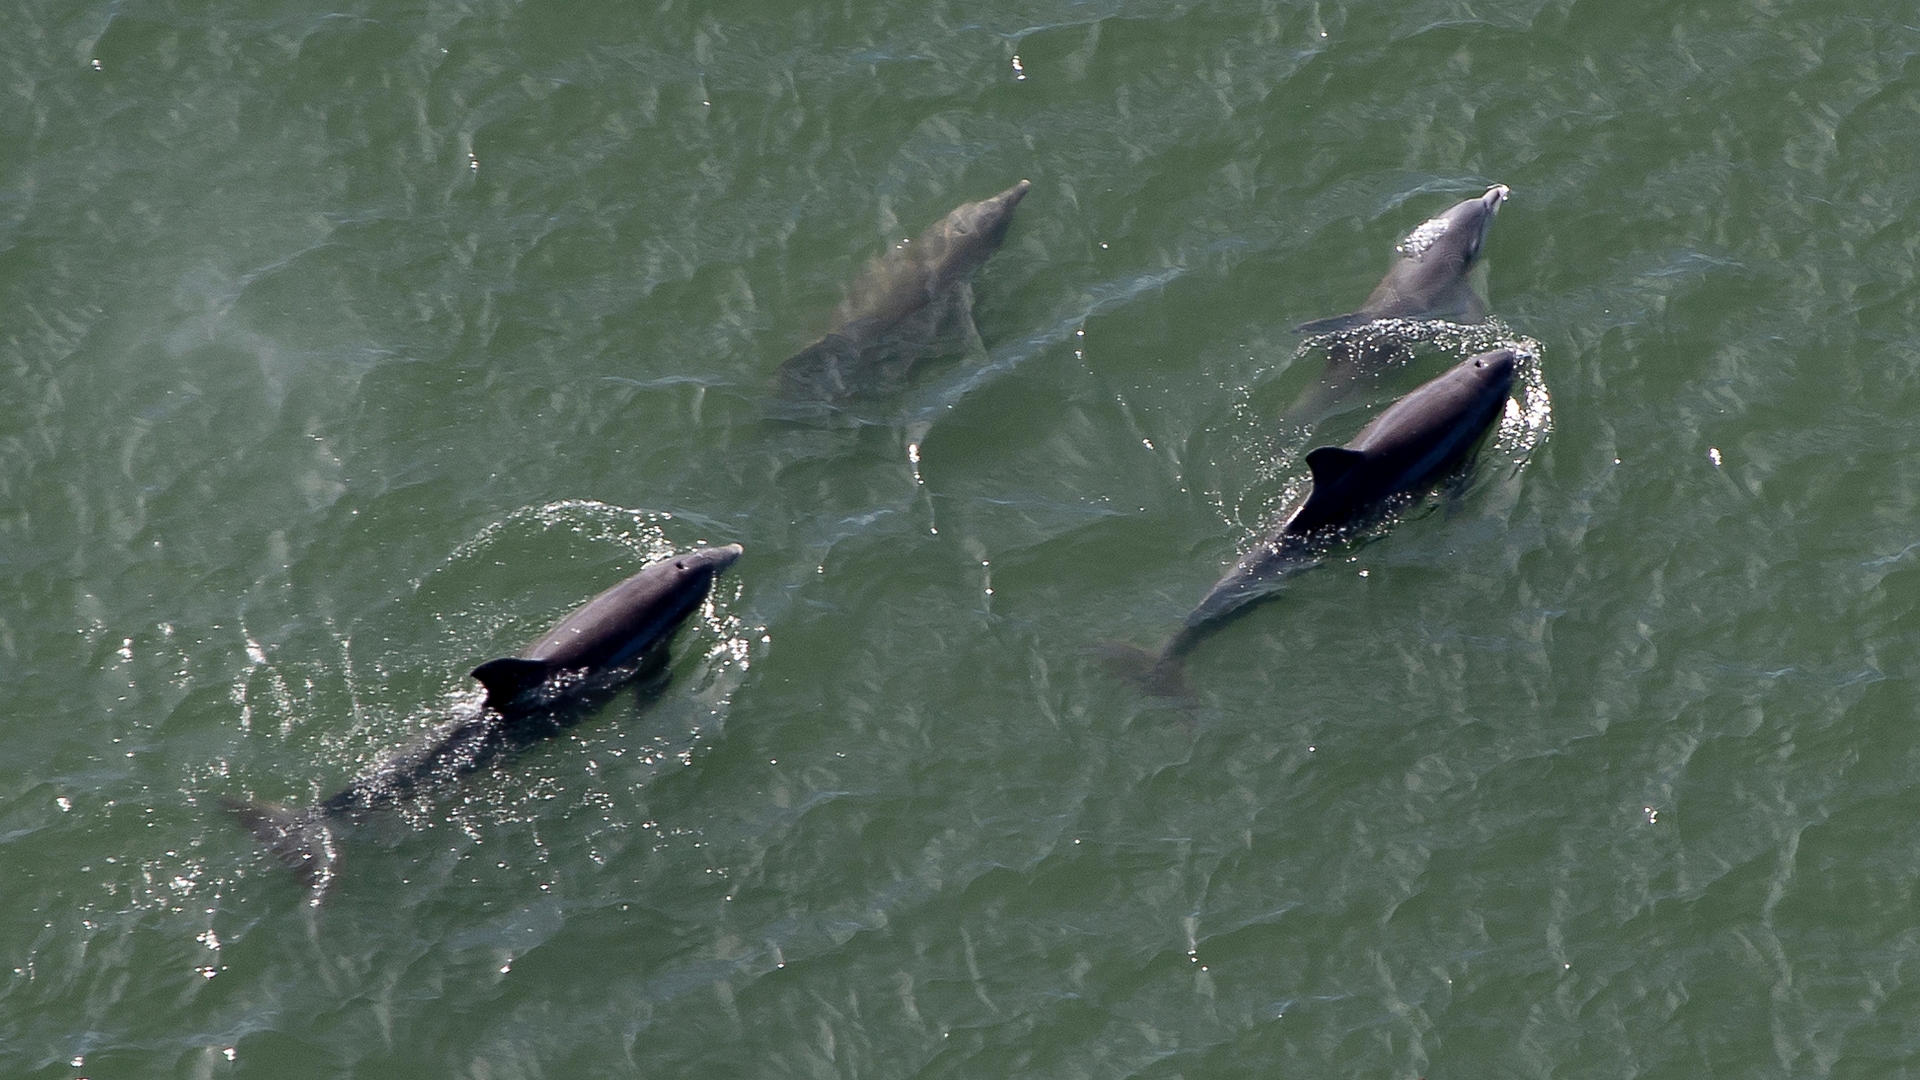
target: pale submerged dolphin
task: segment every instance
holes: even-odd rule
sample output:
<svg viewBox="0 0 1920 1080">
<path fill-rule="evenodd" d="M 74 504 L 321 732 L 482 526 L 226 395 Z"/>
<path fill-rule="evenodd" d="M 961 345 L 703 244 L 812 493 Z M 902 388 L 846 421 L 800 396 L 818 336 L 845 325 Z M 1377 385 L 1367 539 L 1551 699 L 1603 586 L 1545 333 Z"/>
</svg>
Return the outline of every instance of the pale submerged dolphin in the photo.
<svg viewBox="0 0 1920 1080">
<path fill-rule="evenodd" d="M 1368 424 L 1346 446 L 1315 448 L 1305 456 L 1313 475 L 1309 495 L 1210 589 L 1169 643 L 1154 657 L 1145 682 L 1158 692 L 1182 693 L 1180 670 L 1184 657 L 1208 636 L 1273 591 L 1287 575 L 1313 565 L 1324 551 L 1376 520 L 1403 498 L 1423 492 L 1462 465 L 1503 411 L 1515 376 L 1517 353 L 1505 347 L 1473 356 L 1404 396 Z"/>
<path fill-rule="evenodd" d="M 1508 186 L 1496 184 L 1480 197 L 1461 202 L 1412 230 L 1395 248 L 1396 261 L 1362 307 L 1357 312 L 1301 324 L 1296 329 L 1303 333 L 1318 334 L 1350 329 L 1384 318 L 1447 318 L 1470 323 L 1486 318 L 1485 304 L 1474 291 L 1469 278 L 1495 216 L 1510 193 Z"/>
<path fill-rule="evenodd" d="M 911 241 L 903 241 L 872 261 L 864 273 L 849 286 L 845 300 L 836 308 L 832 328 L 823 338 L 781 363 L 778 373 L 781 398 L 792 405 L 831 406 L 859 398 L 879 396 L 902 388 L 917 365 L 946 351 L 962 351 L 979 343 L 973 322 L 971 280 L 1005 239 L 1014 211 L 1030 189 L 1030 181 L 1024 180 L 991 198 L 960 205 Z"/>
<path fill-rule="evenodd" d="M 587 602 L 515 657 L 490 660 L 471 671 L 486 689 L 486 699 L 477 709 L 454 716 L 317 806 L 298 811 L 270 803 L 223 799 L 223 805 L 278 856 L 318 898 L 334 877 L 335 845 L 327 819 L 354 816 L 482 767 L 503 751 L 555 735 L 581 718 L 588 707 L 642 674 L 663 669 L 667 646 L 679 626 L 707 599 L 715 577 L 739 557 L 743 548 L 735 545 L 698 549 L 657 561 Z"/>
</svg>

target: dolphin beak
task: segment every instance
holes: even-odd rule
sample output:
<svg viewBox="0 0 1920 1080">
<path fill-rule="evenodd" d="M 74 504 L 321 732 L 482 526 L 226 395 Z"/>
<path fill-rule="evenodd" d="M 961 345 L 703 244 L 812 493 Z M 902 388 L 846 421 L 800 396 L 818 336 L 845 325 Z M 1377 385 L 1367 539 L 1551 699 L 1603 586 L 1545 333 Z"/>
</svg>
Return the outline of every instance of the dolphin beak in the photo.
<svg viewBox="0 0 1920 1080">
<path fill-rule="evenodd" d="M 706 564 L 711 566 L 716 574 L 727 569 L 743 554 L 744 548 L 736 543 L 713 548 L 701 549 L 698 553 Z"/>
<path fill-rule="evenodd" d="M 1015 185 L 994 198 L 998 201 L 1003 201 L 1005 210 L 1009 212 L 1021 202 L 1031 187 L 1031 182 L 1027 179 L 1023 179 Z"/>
<path fill-rule="evenodd" d="M 730 567 L 744 551 L 740 544 L 730 544 L 717 547 L 699 548 L 676 557 L 672 560 L 683 570 L 709 569 L 712 574 L 716 575 Z"/>
<path fill-rule="evenodd" d="M 1510 195 L 1510 188 L 1502 184 L 1495 184 L 1481 197 L 1480 201 L 1487 210 L 1497 212 L 1499 207 Z"/>
</svg>

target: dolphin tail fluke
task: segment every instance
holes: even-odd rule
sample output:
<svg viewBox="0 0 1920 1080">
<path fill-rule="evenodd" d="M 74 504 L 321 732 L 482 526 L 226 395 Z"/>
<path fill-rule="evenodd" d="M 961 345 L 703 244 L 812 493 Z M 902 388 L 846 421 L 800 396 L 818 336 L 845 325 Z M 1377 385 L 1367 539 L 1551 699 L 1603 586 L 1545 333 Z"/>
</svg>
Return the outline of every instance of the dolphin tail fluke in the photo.
<svg viewBox="0 0 1920 1080">
<path fill-rule="evenodd" d="M 1357 312 L 1303 323 L 1296 326 L 1296 332 L 1312 335 L 1324 334 L 1347 330 L 1365 325 L 1374 320 L 1363 313 Z"/>
<path fill-rule="evenodd" d="M 1105 664 L 1109 669 L 1135 685 L 1150 696 L 1192 702 L 1193 695 L 1185 679 L 1184 654 L 1169 650 L 1157 652 L 1122 643 L 1106 643 L 1099 650 Z"/>
<path fill-rule="evenodd" d="M 316 813 L 296 811 L 278 804 L 221 797 L 222 806 L 283 863 L 292 869 L 297 880 L 313 893 L 316 903 L 333 879 L 336 854 L 331 832 Z"/>
</svg>

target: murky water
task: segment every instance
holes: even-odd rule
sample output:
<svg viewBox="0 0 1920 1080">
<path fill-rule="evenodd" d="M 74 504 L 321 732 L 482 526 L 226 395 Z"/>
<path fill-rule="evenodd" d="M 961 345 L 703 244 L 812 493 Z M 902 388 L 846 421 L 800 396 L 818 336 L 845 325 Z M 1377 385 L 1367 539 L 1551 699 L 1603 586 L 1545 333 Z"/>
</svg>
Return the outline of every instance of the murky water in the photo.
<svg viewBox="0 0 1920 1080">
<path fill-rule="evenodd" d="M 1065 2 L 838 6 L 471 2 L 305 8 L 278 1 L 27 3 L 0 12 L 0 660 L 0 1074 L 37 1077 L 1030 1076 L 1891 1076 L 1909 1071 L 1920 1001 L 1904 982 L 1920 951 L 1913 913 L 1920 462 L 1920 19 L 1898 4 Z M 706 541 L 747 549 L 679 639 L 661 700 L 621 698 L 560 738 L 344 835 L 340 879 L 319 907 L 219 809 L 222 795 L 310 803 L 477 695 L 467 675 L 656 555 Z M 1306 449 L 1347 439 L 1391 399 L 1494 340 L 1529 349 L 1512 405 L 1465 478 L 1307 572 L 1190 657 L 1191 706 L 1143 696 L 1101 662 L 1112 642 L 1154 646 L 1304 486 Z M 1033 182 L 1004 247 L 972 284 L 978 340 L 830 423 L 794 423 L 774 408 L 775 368 L 827 330 L 844 286 L 889 245 L 1023 177 Z M 1406 353 L 1324 395 L 1329 344 L 1292 328 L 1359 305 L 1409 229 L 1497 181 L 1513 188 L 1485 247 L 1487 325 L 1406 327 Z"/>
</svg>

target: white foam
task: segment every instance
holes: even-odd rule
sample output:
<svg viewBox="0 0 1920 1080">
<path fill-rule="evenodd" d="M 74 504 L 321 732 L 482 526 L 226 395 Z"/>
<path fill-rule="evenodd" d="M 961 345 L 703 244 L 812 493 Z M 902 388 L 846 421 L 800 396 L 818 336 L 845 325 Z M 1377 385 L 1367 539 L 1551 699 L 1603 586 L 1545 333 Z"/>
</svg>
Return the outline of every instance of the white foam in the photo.
<svg viewBox="0 0 1920 1080">
<path fill-rule="evenodd" d="M 1443 236 L 1449 228 L 1449 222 L 1444 216 L 1430 219 L 1417 227 L 1404 238 L 1395 249 L 1399 254 L 1410 257 L 1417 257 L 1422 254 Z"/>
</svg>

